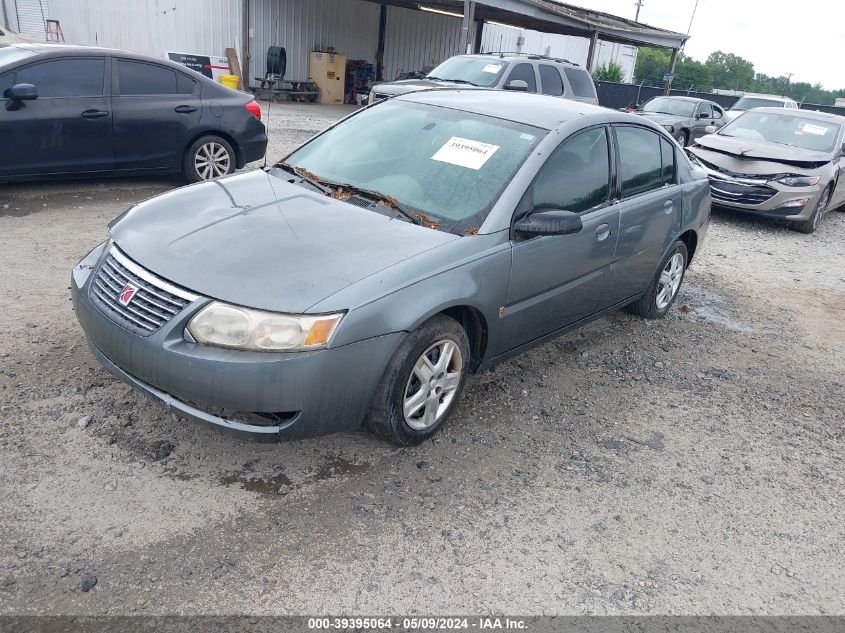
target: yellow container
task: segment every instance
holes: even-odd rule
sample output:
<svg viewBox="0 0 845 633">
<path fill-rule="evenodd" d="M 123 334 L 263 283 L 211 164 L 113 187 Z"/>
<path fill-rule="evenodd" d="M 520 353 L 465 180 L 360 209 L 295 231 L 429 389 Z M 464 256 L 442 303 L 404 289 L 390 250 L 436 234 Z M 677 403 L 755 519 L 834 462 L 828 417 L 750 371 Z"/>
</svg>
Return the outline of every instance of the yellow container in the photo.
<svg viewBox="0 0 845 633">
<path fill-rule="evenodd" d="M 220 83 L 225 86 L 232 89 L 237 90 L 240 78 L 238 75 L 227 74 L 220 77 Z"/>
</svg>

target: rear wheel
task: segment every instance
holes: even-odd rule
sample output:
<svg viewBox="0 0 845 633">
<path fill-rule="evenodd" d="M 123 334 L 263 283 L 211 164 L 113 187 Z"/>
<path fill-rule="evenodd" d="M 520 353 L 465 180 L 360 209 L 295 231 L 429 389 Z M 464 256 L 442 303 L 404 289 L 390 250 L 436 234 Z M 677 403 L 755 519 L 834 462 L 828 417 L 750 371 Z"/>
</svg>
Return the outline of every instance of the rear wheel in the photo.
<svg viewBox="0 0 845 633">
<path fill-rule="evenodd" d="M 214 135 L 206 135 L 196 140 L 188 149 L 184 158 L 183 175 L 190 182 L 197 182 L 212 179 L 233 173 L 236 168 L 236 155 L 230 143 L 221 137 Z"/>
<path fill-rule="evenodd" d="M 793 228 L 801 233 L 810 234 L 815 232 L 820 225 L 824 214 L 827 212 L 833 189 L 832 185 L 827 187 L 820 197 L 812 214 L 808 220 L 798 221 L 793 222 Z"/>
<path fill-rule="evenodd" d="M 629 311 L 642 317 L 650 319 L 656 319 L 665 316 L 668 312 L 677 295 L 683 280 L 688 261 L 688 251 L 684 242 L 678 240 L 664 257 L 655 276 L 642 297 L 627 307 Z"/>
<path fill-rule="evenodd" d="M 437 315 L 409 334 L 389 362 L 365 422 L 368 428 L 385 438 L 403 446 L 415 445 L 434 435 L 444 424 L 456 405 L 463 387 L 470 359 L 470 349 L 467 334 L 457 321 L 444 315 Z"/>
</svg>

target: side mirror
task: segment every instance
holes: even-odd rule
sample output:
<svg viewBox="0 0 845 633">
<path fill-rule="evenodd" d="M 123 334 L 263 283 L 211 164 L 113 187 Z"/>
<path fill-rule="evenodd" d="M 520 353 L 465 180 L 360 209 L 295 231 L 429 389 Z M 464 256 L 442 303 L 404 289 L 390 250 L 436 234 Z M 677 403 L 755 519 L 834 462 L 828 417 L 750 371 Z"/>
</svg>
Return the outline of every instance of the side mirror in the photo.
<svg viewBox="0 0 845 633">
<path fill-rule="evenodd" d="M 537 208 L 515 223 L 515 232 L 527 238 L 541 236 L 564 235 L 579 233 L 583 227 L 580 215 L 573 212 L 554 209 Z"/>
<path fill-rule="evenodd" d="M 714 125 L 709 125 L 705 127 L 705 132 L 708 134 L 713 134 L 717 131 L 717 127 Z"/>
<path fill-rule="evenodd" d="M 712 115 L 708 115 L 707 113 L 701 112 L 700 111 L 697 118 L 699 119 L 703 119 L 712 118 Z"/>
<path fill-rule="evenodd" d="M 523 80 L 515 79 L 509 81 L 505 86 L 505 90 L 524 91 L 528 92 L 528 83 Z"/>
<path fill-rule="evenodd" d="M 21 101 L 34 100 L 38 98 L 38 92 L 37 87 L 31 84 L 22 83 L 14 85 L 9 91 L 9 98 L 14 101 Z"/>
</svg>

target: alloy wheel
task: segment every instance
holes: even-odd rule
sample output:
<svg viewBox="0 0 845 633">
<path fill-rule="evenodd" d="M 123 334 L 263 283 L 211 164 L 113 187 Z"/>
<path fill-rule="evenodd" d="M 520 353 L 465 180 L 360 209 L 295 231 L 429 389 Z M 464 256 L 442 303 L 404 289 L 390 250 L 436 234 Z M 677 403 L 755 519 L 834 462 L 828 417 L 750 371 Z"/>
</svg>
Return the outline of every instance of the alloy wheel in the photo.
<svg viewBox="0 0 845 633">
<path fill-rule="evenodd" d="M 229 173 L 231 162 L 231 158 L 228 151 L 223 145 L 213 141 L 201 145 L 196 152 L 194 164 L 197 172 L 201 179 L 207 180 L 225 175 Z"/>
<path fill-rule="evenodd" d="M 656 297 L 656 307 L 660 310 L 666 309 L 670 304 L 676 295 L 681 284 L 684 271 L 684 257 L 681 253 L 676 252 L 667 263 L 660 276 L 658 290 Z"/>
<path fill-rule="evenodd" d="M 831 191 L 830 187 L 827 187 L 819 200 L 815 211 L 813 215 L 813 230 L 817 229 L 821 222 L 822 217 L 827 209 L 831 195 Z"/>
<path fill-rule="evenodd" d="M 414 365 L 404 391 L 403 406 L 404 419 L 408 426 L 417 431 L 425 430 L 437 424 L 448 409 L 457 392 L 463 376 L 463 358 L 459 347 L 453 340 L 445 339 L 433 344 L 421 355 Z"/>
</svg>

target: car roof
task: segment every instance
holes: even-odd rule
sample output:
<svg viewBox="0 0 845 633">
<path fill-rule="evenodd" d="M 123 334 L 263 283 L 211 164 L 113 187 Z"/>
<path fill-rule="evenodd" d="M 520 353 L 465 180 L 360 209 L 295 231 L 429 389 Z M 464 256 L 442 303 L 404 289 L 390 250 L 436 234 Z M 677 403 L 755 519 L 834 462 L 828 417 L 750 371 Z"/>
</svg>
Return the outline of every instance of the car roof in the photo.
<svg viewBox="0 0 845 633">
<path fill-rule="evenodd" d="M 580 68 L 580 65 L 576 63 L 564 58 L 545 56 L 540 54 L 500 52 L 491 52 L 487 53 L 480 53 L 459 55 L 456 57 L 472 57 L 490 60 L 491 59 L 498 59 L 509 62 L 530 60 L 537 61 L 543 61 L 549 63 L 555 63 L 573 67 Z"/>
<path fill-rule="evenodd" d="M 64 55 L 85 56 L 109 55 L 118 56 L 141 61 L 145 61 L 165 65 L 183 71 L 191 71 L 186 67 L 167 59 L 154 57 L 119 49 L 89 46 L 65 44 L 33 43 L 19 43 L 11 46 L 40 55 L 54 57 L 60 57 Z M 19 61 L 28 63 L 35 61 L 35 57 Z M 192 72 L 192 77 L 205 77 L 199 73 Z"/>
<path fill-rule="evenodd" d="M 740 101 L 743 98 L 756 98 L 769 100 L 783 102 L 795 102 L 794 99 L 782 96 L 761 94 L 745 94 L 740 97 Z"/>
<path fill-rule="evenodd" d="M 657 95 L 651 99 L 665 98 L 682 101 L 700 103 L 709 103 L 719 105 L 719 104 L 711 100 L 694 97 L 675 95 Z"/>
<path fill-rule="evenodd" d="M 458 89 L 436 89 L 416 91 L 397 96 L 391 99 L 448 108 L 507 120 L 549 130 L 553 130 L 562 124 L 575 119 L 607 121 L 609 117 L 613 122 L 630 122 L 643 125 L 643 117 L 617 112 L 606 108 L 585 103 L 546 95 L 490 89 Z"/>
<path fill-rule="evenodd" d="M 787 109 L 776 107 L 760 107 L 749 110 L 755 112 L 762 112 L 781 115 L 809 118 L 841 125 L 845 121 L 845 117 L 835 114 L 819 111 L 804 109 Z"/>
</svg>

